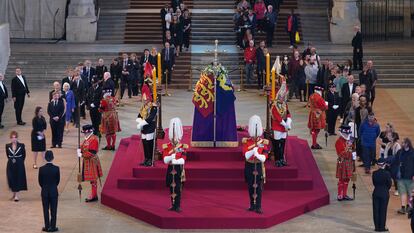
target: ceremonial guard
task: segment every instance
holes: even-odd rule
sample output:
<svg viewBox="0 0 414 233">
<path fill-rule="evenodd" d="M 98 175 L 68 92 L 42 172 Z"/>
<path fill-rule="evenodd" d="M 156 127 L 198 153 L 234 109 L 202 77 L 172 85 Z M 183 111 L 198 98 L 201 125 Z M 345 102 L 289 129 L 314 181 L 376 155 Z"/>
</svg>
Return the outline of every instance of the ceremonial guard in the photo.
<svg viewBox="0 0 414 233">
<path fill-rule="evenodd" d="M 327 109 L 327 101 L 326 103 L 322 96 L 323 88 L 318 86 L 317 86 L 315 87 L 315 91 L 309 98 L 309 103 L 310 109 L 308 121 L 308 127 L 310 131 L 312 138 L 312 144 L 311 148 L 314 149 L 322 149 L 322 148 L 317 142 L 317 137 L 321 129 L 324 129 L 326 125 L 326 117 L 325 112 Z"/>
<path fill-rule="evenodd" d="M 99 81 L 97 77 L 94 77 L 92 86 L 88 89 L 87 98 L 87 108 L 89 109 L 91 121 L 94 128 L 94 134 L 98 136 L 98 137 L 102 137 L 99 131 L 99 127 L 101 123 L 101 112 L 99 111 L 100 107 L 100 103 L 102 95 L 102 89 L 99 84 Z"/>
<path fill-rule="evenodd" d="M 112 89 L 107 89 L 103 91 L 103 98 L 100 102 L 100 111 L 102 114 L 102 119 L 100 127 L 100 132 L 105 135 L 107 144 L 102 150 L 115 150 L 116 133 L 121 131 L 118 115 L 116 109 L 118 102 L 116 98 L 112 96 Z"/>
<path fill-rule="evenodd" d="M 291 128 L 291 124 L 292 122 L 290 113 L 288 108 L 287 101 L 287 93 L 286 82 L 284 79 L 281 86 L 273 103 L 271 111 L 271 121 L 273 133 L 272 145 L 273 151 L 275 158 L 275 165 L 278 167 L 282 167 L 287 165 L 285 158 L 285 145 L 287 137 L 287 133 Z"/>
<path fill-rule="evenodd" d="M 152 166 L 152 162 L 154 150 L 154 143 L 156 135 L 155 134 L 156 126 L 157 106 L 156 102 L 152 102 L 152 97 L 150 89 L 148 83 L 148 79 L 146 79 L 145 83 L 142 88 L 142 101 L 143 103 L 141 107 L 140 111 L 136 120 L 137 124 L 137 128 L 140 132 L 143 146 L 145 159 L 140 165 L 143 166 Z"/>
<path fill-rule="evenodd" d="M 338 188 L 337 201 L 349 201 L 353 199 L 347 195 L 348 185 L 349 181 L 353 174 L 354 168 L 354 161 L 356 158 L 356 152 L 353 152 L 353 143 L 350 137 L 352 132 L 350 126 L 346 125 L 342 125 L 340 128 L 340 136 L 337 140 L 335 144 L 336 151 L 338 156 L 337 162 L 336 177 L 339 179 L 338 184 Z"/>
<path fill-rule="evenodd" d="M 261 206 L 261 202 L 262 196 L 263 185 L 265 181 L 265 172 L 264 163 L 268 156 L 269 148 L 269 141 L 260 137 L 263 135 L 263 129 L 260 117 L 254 114 L 249 120 L 248 132 L 250 137 L 242 139 L 243 147 L 243 155 L 246 161 L 245 164 L 245 179 L 248 185 L 248 189 L 250 201 L 250 206 L 247 211 L 254 211 L 259 214 L 263 213 Z"/>
<path fill-rule="evenodd" d="M 168 210 L 173 211 L 180 212 L 181 210 L 180 206 L 181 202 L 182 190 L 182 185 L 185 180 L 185 173 L 184 166 L 186 158 L 186 151 L 189 145 L 180 143 L 183 136 L 183 129 L 181 121 L 179 118 L 174 118 L 170 120 L 169 129 L 169 136 L 170 142 L 163 145 L 163 160 L 165 164 L 168 164 L 168 167 L 166 177 L 166 186 L 170 188 L 171 198 L 171 206 Z"/>
<path fill-rule="evenodd" d="M 82 128 L 82 132 L 85 136 L 85 140 L 81 145 L 80 149 L 77 150 L 77 156 L 83 158 L 81 177 L 78 178 L 83 182 L 88 180 L 91 184 L 91 193 L 88 198 L 85 199 L 86 202 L 93 202 L 98 201 L 97 188 L 97 181 L 103 175 L 101 166 L 99 158 L 97 153 L 99 146 L 99 140 L 97 136 L 93 134 L 93 125 L 84 125 Z"/>
</svg>

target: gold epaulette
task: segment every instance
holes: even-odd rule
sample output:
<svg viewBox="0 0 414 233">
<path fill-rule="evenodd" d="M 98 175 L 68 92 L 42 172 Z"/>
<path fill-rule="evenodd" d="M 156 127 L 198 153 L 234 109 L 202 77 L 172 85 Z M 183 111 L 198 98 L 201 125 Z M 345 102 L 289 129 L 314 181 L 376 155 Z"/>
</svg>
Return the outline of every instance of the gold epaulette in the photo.
<svg viewBox="0 0 414 233">
<path fill-rule="evenodd" d="M 163 150 L 164 149 L 167 149 L 169 144 L 170 143 L 166 143 L 162 145 Z"/>
<path fill-rule="evenodd" d="M 268 145 L 269 145 L 269 140 L 267 139 L 263 139 L 263 144 Z"/>
<path fill-rule="evenodd" d="M 242 143 L 245 143 L 251 138 L 245 137 L 243 138 L 242 139 Z"/>
<path fill-rule="evenodd" d="M 184 146 L 181 146 L 185 149 L 188 149 L 189 148 L 188 144 L 181 144 Z"/>
</svg>

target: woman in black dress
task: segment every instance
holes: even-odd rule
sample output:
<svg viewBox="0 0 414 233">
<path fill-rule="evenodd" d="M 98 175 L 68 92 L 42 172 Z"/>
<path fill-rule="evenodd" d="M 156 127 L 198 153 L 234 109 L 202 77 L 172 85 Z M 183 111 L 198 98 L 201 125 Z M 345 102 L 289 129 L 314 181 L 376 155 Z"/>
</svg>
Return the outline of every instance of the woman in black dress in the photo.
<svg viewBox="0 0 414 233">
<path fill-rule="evenodd" d="M 189 15 L 189 11 L 187 9 L 185 12 L 184 10 L 183 23 L 183 32 L 184 30 L 183 37 L 183 48 L 186 48 L 186 51 L 188 51 L 190 43 L 190 39 L 191 25 L 191 19 Z"/>
<path fill-rule="evenodd" d="M 18 143 L 18 134 L 16 131 L 12 131 L 10 134 L 11 143 L 5 145 L 5 149 L 8 161 L 6 170 L 8 183 L 9 187 L 13 193 L 12 201 L 19 201 L 18 192 L 23 190 L 27 190 L 27 183 L 26 178 L 25 167 L 24 163 L 26 155 L 25 146 L 23 143 Z"/>
<path fill-rule="evenodd" d="M 178 57 L 180 52 L 181 52 L 181 47 L 183 43 L 183 25 L 180 21 L 177 15 L 174 15 L 173 18 L 172 23 L 170 27 L 171 33 L 173 37 L 174 41 L 175 48 L 176 52 L 176 56 Z"/>
<path fill-rule="evenodd" d="M 34 163 L 32 168 L 37 169 L 37 159 L 39 151 L 41 153 L 43 158 L 46 150 L 46 146 L 45 133 L 47 125 L 46 121 L 43 115 L 43 111 L 42 107 L 37 106 L 35 110 L 35 116 L 32 121 L 32 127 L 31 138 L 32 150 L 34 158 Z"/>
</svg>

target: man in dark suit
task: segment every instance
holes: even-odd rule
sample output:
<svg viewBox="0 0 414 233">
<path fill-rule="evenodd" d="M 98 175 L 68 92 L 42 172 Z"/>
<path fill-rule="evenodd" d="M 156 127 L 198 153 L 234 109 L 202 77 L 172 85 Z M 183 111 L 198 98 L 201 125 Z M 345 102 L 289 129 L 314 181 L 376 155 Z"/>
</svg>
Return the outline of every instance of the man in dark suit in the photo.
<svg viewBox="0 0 414 233">
<path fill-rule="evenodd" d="M 79 115 L 85 118 L 85 108 L 83 107 L 83 112 L 81 107 L 85 105 L 84 104 L 85 92 L 85 88 L 84 83 L 80 77 L 79 71 L 75 71 L 73 79 L 72 88 L 75 98 L 75 109 L 73 117 L 74 118 L 74 122 L 78 128 L 79 126 L 80 120 Z M 79 114 L 78 113 L 79 110 Z"/>
<path fill-rule="evenodd" d="M 132 71 L 133 67 L 133 61 L 128 58 L 128 54 L 127 53 L 123 53 L 122 56 L 122 67 L 121 86 L 120 84 L 121 88 L 120 99 L 122 99 L 125 91 L 126 86 L 128 89 L 128 96 L 130 99 L 132 95 L 132 91 L 130 81 L 130 75 Z"/>
<path fill-rule="evenodd" d="M 167 42 L 165 42 L 165 47 L 162 51 L 161 54 L 162 58 L 162 64 L 163 80 L 161 80 L 165 83 L 166 80 L 169 85 L 171 82 L 171 76 L 173 69 L 175 65 L 175 53 L 174 48 L 171 48 L 169 43 Z M 166 78 L 166 72 L 168 73 Z"/>
<path fill-rule="evenodd" d="M 140 63 L 141 71 L 140 69 L 141 74 L 141 78 L 142 76 L 144 80 L 145 79 L 144 75 L 144 71 L 146 62 L 149 62 L 149 58 L 150 52 L 148 49 L 145 49 L 143 54 L 140 59 Z"/>
<path fill-rule="evenodd" d="M 258 85 L 258 89 L 262 89 L 264 84 L 263 82 L 264 80 L 264 74 L 266 67 L 266 59 L 264 50 L 265 48 L 265 41 L 261 41 L 256 51 L 257 67 L 256 66 L 257 70 Z"/>
<path fill-rule="evenodd" d="M 85 67 L 83 67 L 82 76 L 81 76 L 83 81 L 85 85 L 85 90 L 87 90 L 90 86 L 91 88 L 92 83 L 92 79 L 96 74 L 96 70 L 93 66 L 92 68 L 92 64 L 90 60 L 86 60 L 84 64 L 85 64 Z"/>
<path fill-rule="evenodd" d="M 16 68 L 16 75 L 12 80 L 11 88 L 12 92 L 12 96 L 14 103 L 15 112 L 17 124 L 20 125 L 25 125 L 26 123 L 22 121 L 22 113 L 25 100 L 25 98 L 26 94 L 28 98 L 30 98 L 29 89 L 26 80 L 25 76 L 22 75 L 22 72 L 20 68 Z"/>
<path fill-rule="evenodd" d="M 354 76 L 352 75 L 348 75 L 347 79 L 348 81 L 348 83 L 342 85 L 341 92 L 341 97 L 342 95 L 341 102 L 340 110 L 339 113 L 341 117 L 347 105 L 351 99 L 352 94 L 355 93 L 355 89 L 357 85 L 354 82 Z"/>
<path fill-rule="evenodd" d="M 4 125 L 1 124 L 2 120 L 2 116 L 4 108 L 5 102 L 8 98 L 8 92 L 6 87 L 3 82 L 4 78 L 4 75 L 0 73 L 0 129 L 4 128 Z"/>
<path fill-rule="evenodd" d="M 362 70 L 363 68 L 363 63 L 362 61 L 363 57 L 362 38 L 362 34 L 359 26 L 356 26 L 354 27 L 355 35 L 352 40 L 353 52 L 353 69 L 356 70 Z"/>
<path fill-rule="evenodd" d="M 61 91 L 63 91 L 63 84 L 67 82 L 67 84 L 68 82 L 70 86 L 72 86 L 73 72 L 74 71 L 70 68 L 69 67 L 66 71 L 67 76 L 62 79 L 61 84 Z"/>
<path fill-rule="evenodd" d="M 56 222 L 58 199 L 58 189 L 57 187 L 60 181 L 60 172 L 59 167 L 52 164 L 53 158 L 54 160 L 53 152 L 48 150 L 45 154 L 45 159 L 47 163 L 39 169 L 38 182 L 41 187 L 42 207 L 43 205 L 44 222 L 45 224 L 42 231 L 49 232 L 55 232 L 59 230 L 56 226 Z M 50 217 L 49 214 L 49 209 L 50 211 Z"/>
<path fill-rule="evenodd" d="M 372 181 L 374 186 L 374 190 L 372 195 L 373 211 L 373 216 L 375 228 L 375 231 L 379 232 L 383 232 L 388 231 L 386 224 L 387 210 L 389 199 L 389 191 L 391 187 L 392 183 L 391 175 L 385 168 L 385 160 L 381 157 L 377 162 L 379 169 L 373 173 L 372 177 Z"/>
<path fill-rule="evenodd" d="M 65 121 L 65 108 L 64 104 L 63 99 L 60 98 L 60 91 L 55 91 L 53 94 L 53 99 L 49 102 L 47 110 L 48 114 L 50 118 L 50 122 L 52 133 L 52 144 L 51 148 L 55 148 L 56 146 L 60 148 L 62 147 L 63 135 L 63 129 Z"/>
<path fill-rule="evenodd" d="M 111 76 L 110 72 L 105 72 L 103 78 L 102 90 L 111 90 L 112 96 L 115 97 L 115 83 Z"/>
<path fill-rule="evenodd" d="M 100 86 L 97 78 L 94 78 L 93 81 L 92 87 L 88 90 L 87 99 L 87 103 L 89 110 L 91 120 L 94 130 L 94 134 L 100 137 L 99 127 L 101 122 L 101 114 L 99 111 L 100 106 L 100 102 L 102 98 L 102 89 Z M 108 72 L 107 71 L 104 75 L 104 78 Z"/>
</svg>

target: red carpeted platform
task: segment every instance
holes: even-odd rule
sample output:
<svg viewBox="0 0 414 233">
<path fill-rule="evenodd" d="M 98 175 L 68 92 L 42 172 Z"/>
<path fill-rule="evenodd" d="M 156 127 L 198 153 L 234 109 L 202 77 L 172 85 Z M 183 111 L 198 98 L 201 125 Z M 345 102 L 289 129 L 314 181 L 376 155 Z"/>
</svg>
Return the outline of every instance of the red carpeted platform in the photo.
<svg viewBox="0 0 414 233">
<path fill-rule="evenodd" d="M 293 136 L 289 137 L 287 145 L 287 157 L 289 166 L 282 168 L 275 167 L 270 160 L 266 164 L 266 171 L 267 181 L 264 187 L 262 206 L 264 214 L 260 215 L 245 210 L 249 204 L 248 193 L 243 174 L 244 162 L 240 147 L 236 148 L 190 148 L 188 152 L 188 158 L 185 166 L 187 179 L 184 188 L 182 199 L 182 213 L 177 213 L 166 210 L 170 207 L 169 191 L 165 184 L 166 165 L 158 161 L 154 167 L 145 168 L 137 165 L 142 161 L 143 155 L 140 137 L 134 134 L 132 137 L 122 139 L 116 154 L 104 186 L 101 199 L 103 204 L 160 228 L 173 229 L 244 229 L 267 228 L 322 206 L 329 204 L 329 194 L 306 141 Z M 189 143 L 191 132 L 191 127 L 185 127 L 183 143 Z M 239 140 L 247 134 L 239 132 Z M 159 148 L 168 138 L 163 141 L 158 141 Z"/>
</svg>

